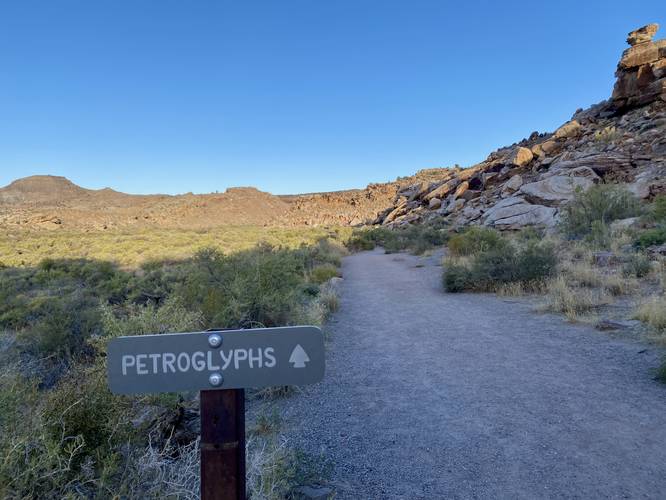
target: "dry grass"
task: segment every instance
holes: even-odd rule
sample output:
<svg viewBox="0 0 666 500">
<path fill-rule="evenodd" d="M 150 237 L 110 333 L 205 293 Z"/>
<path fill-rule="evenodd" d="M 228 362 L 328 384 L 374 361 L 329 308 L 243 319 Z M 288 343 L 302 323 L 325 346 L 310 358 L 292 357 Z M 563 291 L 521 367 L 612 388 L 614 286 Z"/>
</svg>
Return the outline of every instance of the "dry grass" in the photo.
<svg viewBox="0 0 666 500">
<path fill-rule="evenodd" d="M 600 289 L 609 295 L 615 297 L 632 293 L 637 290 L 637 280 L 620 275 L 618 270 L 610 268 L 601 269 L 585 261 L 569 262 L 565 262 L 560 265 L 561 274 L 572 288 L 577 288 Z"/>
<path fill-rule="evenodd" d="M 658 340 L 662 341 L 666 341 L 666 296 L 652 296 L 649 300 L 638 307 L 634 317 L 648 325 L 657 335 Z"/>
<path fill-rule="evenodd" d="M 514 297 L 532 295 L 544 295 L 547 291 L 547 281 L 535 281 L 533 282 L 517 282 L 499 285 L 494 292 L 499 296 L 506 297 Z"/>
<path fill-rule="evenodd" d="M 133 472 L 135 483 L 130 486 L 132 496 L 136 498 L 174 498 L 188 500 L 195 500 L 199 498 L 199 460 L 200 448 L 198 439 L 188 445 L 177 448 L 169 444 L 161 448 L 148 446 L 137 460 Z M 286 498 L 293 487 L 291 465 L 293 453 L 284 437 L 274 434 L 263 436 L 250 434 L 246 441 L 246 478 L 248 498 L 255 500 L 280 500 Z"/>
<path fill-rule="evenodd" d="M 540 309 L 544 311 L 562 313 L 571 321 L 581 321 L 585 316 L 594 312 L 597 308 L 610 302 L 609 294 L 603 289 L 575 288 L 563 276 L 559 276 L 548 283 L 546 301 Z"/>
</svg>

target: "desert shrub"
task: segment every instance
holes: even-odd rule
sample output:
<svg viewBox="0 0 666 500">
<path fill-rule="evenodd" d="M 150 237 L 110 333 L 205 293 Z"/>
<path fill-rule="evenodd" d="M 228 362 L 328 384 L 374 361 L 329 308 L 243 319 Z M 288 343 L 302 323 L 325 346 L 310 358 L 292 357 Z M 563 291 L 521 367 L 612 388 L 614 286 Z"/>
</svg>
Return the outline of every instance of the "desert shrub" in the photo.
<svg viewBox="0 0 666 500">
<path fill-rule="evenodd" d="M 663 194 L 656 197 L 651 204 L 648 210 L 645 214 L 643 218 L 644 222 L 651 223 L 666 223 L 666 195 Z"/>
<path fill-rule="evenodd" d="M 430 222 L 431 223 L 416 224 L 398 228 L 376 227 L 369 229 L 355 230 L 348 243 L 348 247 L 353 250 L 369 250 L 381 245 L 387 253 L 394 253 L 402 251 L 409 251 L 416 254 L 420 254 L 431 249 L 444 244 L 448 238 L 446 226 L 440 223 Z"/>
<path fill-rule="evenodd" d="M 339 272 L 337 267 L 332 264 L 325 264 L 317 266 L 313 269 L 310 274 L 310 279 L 315 283 L 320 284 L 325 282 L 334 277 L 339 276 Z"/>
<path fill-rule="evenodd" d="M 535 282 L 550 277 L 555 273 L 557 265 L 557 259 L 554 248 L 550 245 L 537 243 L 533 241 L 519 247 L 510 243 L 500 244 L 488 250 L 479 252 L 474 255 L 468 265 L 454 263 L 446 266 L 443 277 L 445 290 L 452 292 L 467 290 L 486 291 L 494 291 L 501 285 L 512 283 L 526 283 Z"/>
<path fill-rule="evenodd" d="M 313 245 L 308 250 L 312 262 L 322 264 L 327 264 L 331 266 L 338 267 L 340 266 L 342 257 L 348 253 L 344 245 L 337 241 L 326 238 L 321 238 Z"/>
<path fill-rule="evenodd" d="M 306 267 L 306 252 L 275 248 L 265 245 L 251 250 L 229 255 L 225 255 L 213 249 L 208 249 L 198 252 L 193 261 L 191 268 L 178 292 L 184 298 L 186 306 L 191 309 L 200 308 L 204 316 L 206 326 L 212 328 L 251 327 L 256 325 L 273 326 L 290 324 L 292 314 L 303 300 L 302 288 Z"/>
<path fill-rule="evenodd" d="M 369 236 L 368 231 L 361 231 L 351 236 L 347 243 L 347 247 L 352 251 L 365 251 L 372 250 L 376 247 L 376 242 Z"/>
<path fill-rule="evenodd" d="M 651 272 L 652 268 L 651 260 L 647 256 L 640 254 L 632 254 L 627 262 L 623 266 L 622 271 L 624 276 L 641 278 L 647 276 Z"/>
<path fill-rule="evenodd" d="M 454 256 L 466 256 L 473 255 L 492 250 L 504 248 L 507 246 L 507 242 L 496 230 L 479 226 L 471 226 L 464 232 L 453 236 L 449 238 L 448 247 L 450 254 Z"/>
<path fill-rule="evenodd" d="M 644 249 L 651 246 L 657 245 L 661 245 L 666 243 L 666 227 L 657 227 L 642 231 L 634 240 L 634 246 L 637 248 Z"/>
<path fill-rule="evenodd" d="M 75 470 L 88 457 L 105 456 L 113 453 L 113 448 L 130 440 L 132 436 L 132 427 L 128 419 L 129 399 L 111 394 L 107 385 L 104 366 L 100 363 L 90 367 L 78 367 L 71 372 L 69 376 L 62 380 L 54 390 L 49 393 L 45 403 L 43 427 L 54 444 L 74 439 L 79 440 L 80 446 L 77 454 L 71 464 Z"/>
<path fill-rule="evenodd" d="M 595 231 L 594 237 L 598 238 L 608 225 L 614 220 L 640 215 L 640 207 L 638 199 L 625 188 L 615 185 L 602 184 L 591 187 L 588 191 L 577 190 L 572 201 L 562 207 L 560 227 L 564 234 L 569 238 L 578 238 L 588 236 Z"/>
<path fill-rule="evenodd" d="M 339 299 L 338 294 L 335 288 L 330 284 L 325 283 L 322 287 L 318 299 L 325 307 L 328 313 L 332 313 L 337 311 L 339 307 Z"/>
<path fill-rule="evenodd" d="M 595 141 L 606 143 L 611 143 L 621 138 L 621 133 L 617 130 L 615 126 L 608 126 L 595 132 L 593 136 Z"/>
<path fill-rule="evenodd" d="M 591 223 L 589 234 L 585 237 L 585 241 L 591 245 L 591 247 L 601 249 L 609 249 L 612 242 L 610 226 L 599 220 L 596 220 Z"/>
<path fill-rule="evenodd" d="M 456 293 L 471 289 L 473 285 L 471 270 L 466 267 L 467 266 L 450 263 L 446 265 L 443 275 L 443 280 L 444 288 L 447 292 Z"/>
<path fill-rule="evenodd" d="M 161 306 L 150 304 L 143 306 L 130 303 L 121 308 L 114 309 L 110 306 L 102 306 L 102 325 L 105 336 L 110 337 L 195 331 L 200 330 L 203 326 L 204 320 L 202 314 L 197 311 L 188 310 L 180 297 L 175 296 L 170 298 Z"/>
</svg>

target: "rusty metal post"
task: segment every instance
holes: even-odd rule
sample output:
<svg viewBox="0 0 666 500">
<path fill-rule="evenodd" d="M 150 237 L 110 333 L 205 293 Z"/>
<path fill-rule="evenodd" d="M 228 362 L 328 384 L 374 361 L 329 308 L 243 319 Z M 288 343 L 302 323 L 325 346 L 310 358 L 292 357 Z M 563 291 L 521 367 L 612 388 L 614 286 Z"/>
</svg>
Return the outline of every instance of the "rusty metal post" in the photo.
<svg viewBox="0 0 666 500">
<path fill-rule="evenodd" d="M 201 444 L 200 467 L 201 500 L 246 500 L 245 453 L 245 398 L 243 389 L 200 391 Z"/>
</svg>

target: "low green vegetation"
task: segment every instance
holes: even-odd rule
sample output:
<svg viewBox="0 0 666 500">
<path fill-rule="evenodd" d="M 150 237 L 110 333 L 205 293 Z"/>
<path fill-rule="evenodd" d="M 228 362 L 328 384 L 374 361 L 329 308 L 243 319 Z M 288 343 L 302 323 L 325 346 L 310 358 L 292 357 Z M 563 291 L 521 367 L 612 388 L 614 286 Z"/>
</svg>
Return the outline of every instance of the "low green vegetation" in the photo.
<svg viewBox="0 0 666 500">
<path fill-rule="evenodd" d="M 510 240 L 501 236 L 493 229 L 474 227 L 459 235 L 452 237 L 449 246 L 451 257 L 444 262 L 443 282 L 445 290 L 449 292 L 478 291 L 495 291 L 501 286 L 514 283 L 528 284 L 543 280 L 553 275 L 556 271 L 557 259 L 552 245 L 530 239 Z M 451 241 L 455 245 L 451 249 Z"/>
<path fill-rule="evenodd" d="M 279 247 L 266 243 L 247 250 L 226 253 L 217 248 L 205 248 L 182 260 L 149 260 L 134 268 L 122 268 L 118 263 L 81 258 L 47 258 L 32 266 L 4 267 L 0 270 L 0 419 L 0 497 L 5 498 L 197 498 L 197 437 L 183 421 L 185 407 L 195 405 L 191 395 L 165 395 L 146 397 L 115 396 L 108 391 L 105 375 L 105 353 L 108 340 L 116 336 L 234 327 L 247 328 L 309 323 L 320 324 L 337 305 L 337 296 L 328 281 L 335 274 L 345 249 L 341 242 L 323 238 L 311 244 Z M 257 498 L 284 498 L 298 481 L 320 469 L 318 459 L 302 457 L 274 433 L 253 437 L 248 444 L 250 492 Z"/>
<path fill-rule="evenodd" d="M 634 240 L 634 246 L 640 249 L 645 249 L 651 246 L 661 245 L 666 243 L 666 226 L 661 227 L 655 227 L 640 232 Z"/>
<path fill-rule="evenodd" d="M 570 239 L 578 239 L 583 238 L 600 248 L 607 248 L 610 244 L 610 225 L 613 221 L 640 215 L 642 210 L 639 200 L 625 188 L 610 184 L 598 184 L 584 192 L 580 190 L 575 193 L 574 199 L 562 208 L 560 228 L 565 236 Z"/>
<path fill-rule="evenodd" d="M 371 250 L 378 246 L 383 247 L 386 253 L 392 253 L 404 251 L 420 254 L 445 244 L 448 239 L 448 230 L 446 225 L 442 223 L 426 223 L 394 228 L 381 227 L 366 228 L 354 230 L 347 243 L 348 247 L 353 251 Z"/>
<path fill-rule="evenodd" d="M 144 263 L 157 260 L 185 260 L 202 248 L 213 248 L 225 253 L 231 253 L 250 249 L 262 242 L 285 248 L 296 249 L 303 244 L 312 245 L 322 238 L 333 238 L 345 242 L 351 234 L 351 228 L 299 227 L 288 228 L 249 226 L 224 226 L 205 230 L 171 229 L 149 229 L 92 231 L 46 230 L 13 230 L 0 233 L 0 262 L 6 266 L 35 266 L 45 258 L 64 259 L 75 257 L 91 260 L 112 262 L 124 267 L 135 267 Z"/>
<path fill-rule="evenodd" d="M 476 226 L 471 226 L 463 232 L 450 237 L 448 244 L 448 249 L 451 256 L 456 257 L 473 256 L 485 252 L 502 250 L 508 246 L 508 241 L 502 237 L 500 233 L 492 229 Z"/>
</svg>

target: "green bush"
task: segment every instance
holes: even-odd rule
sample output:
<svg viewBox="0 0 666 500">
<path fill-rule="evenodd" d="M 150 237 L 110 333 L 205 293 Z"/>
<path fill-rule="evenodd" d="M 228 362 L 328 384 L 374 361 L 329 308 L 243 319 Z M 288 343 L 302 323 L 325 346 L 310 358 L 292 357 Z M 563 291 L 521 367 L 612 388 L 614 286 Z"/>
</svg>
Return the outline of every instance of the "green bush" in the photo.
<svg viewBox="0 0 666 500">
<path fill-rule="evenodd" d="M 372 250 L 376 247 L 376 242 L 370 237 L 367 231 L 363 231 L 358 233 L 351 236 L 347 243 L 347 247 L 352 251 L 367 251 Z"/>
<path fill-rule="evenodd" d="M 195 331 L 202 330 L 204 322 L 203 315 L 197 311 L 188 310 L 180 297 L 175 296 L 166 300 L 163 306 L 151 304 L 142 306 L 130 303 L 121 308 L 113 309 L 109 306 L 102 306 L 102 324 L 105 337 L 110 337 L 168 333 Z"/>
<path fill-rule="evenodd" d="M 560 227 L 564 234 L 570 238 L 578 238 L 586 236 L 593 232 L 594 227 L 598 233 L 601 228 L 607 226 L 614 220 L 632 217 L 640 214 L 640 207 L 639 200 L 625 188 L 615 185 L 601 184 L 592 187 L 586 191 L 577 190 L 572 201 L 562 207 Z"/>
<path fill-rule="evenodd" d="M 656 197 L 653 201 L 647 213 L 645 214 L 644 219 L 646 222 L 655 223 L 662 223 L 666 222 L 666 195 L 663 194 Z"/>
<path fill-rule="evenodd" d="M 633 254 L 630 258 L 623 266 L 622 272 L 625 277 L 634 277 L 641 278 L 648 275 L 652 268 L 651 261 L 647 256 L 640 254 Z"/>
<path fill-rule="evenodd" d="M 273 248 L 265 245 L 248 251 L 229 255 L 225 255 L 213 249 L 209 249 L 198 252 L 182 285 L 177 292 L 184 298 L 186 306 L 191 309 L 200 309 L 204 316 L 206 327 L 215 328 L 251 327 L 261 325 L 268 327 L 290 324 L 291 317 L 303 299 L 302 285 L 306 278 L 307 252 Z"/>
<path fill-rule="evenodd" d="M 550 245 L 531 242 L 521 248 L 509 243 L 484 251 L 476 253 L 468 265 L 454 264 L 446 266 L 443 277 L 445 291 L 454 292 L 460 292 L 465 290 L 476 291 L 494 291 L 498 285 L 513 283 L 529 283 L 544 279 L 553 275 L 556 271 L 557 259 L 554 248 Z"/>
<path fill-rule="evenodd" d="M 311 271 L 310 276 L 311 279 L 314 283 L 321 284 L 325 282 L 334 277 L 339 276 L 338 268 L 334 265 L 330 264 L 324 264 L 316 267 Z"/>
<path fill-rule="evenodd" d="M 445 269 L 443 275 L 443 280 L 444 288 L 447 292 L 456 293 L 465 291 L 473 288 L 473 284 L 472 271 L 465 266 L 453 264 L 448 264 Z"/>
<path fill-rule="evenodd" d="M 355 230 L 348 242 L 348 248 L 355 251 L 370 250 L 381 245 L 387 253 L 394 253 L 404 251 L 409 251 L 416 254 L 420 254 L 435 247 L 443 245 L 448 239 L 447 227 L 441 223 L 430 223 L 418 224 L 395 228 L 375 227 L 368 229 Z"/>
<path fill-rule="evenodd" d="M 507 246 L 507 242 L 496 230 L 479 226 L 471 226 L 465 232 L 450 237 L 448 243 L 448 248 L 451 255 L 456 256 L 468 256 L 491 250 L 503 248 Z"/>
<path fill-rule="evenodd" d="M 658 227 L 642 231 L 634 240 L 634 246 L 637 248 L 644 249 L 648 247 L 656 245 L 660 245 L 666 243 L 666 227 Z"/>
</svg>

